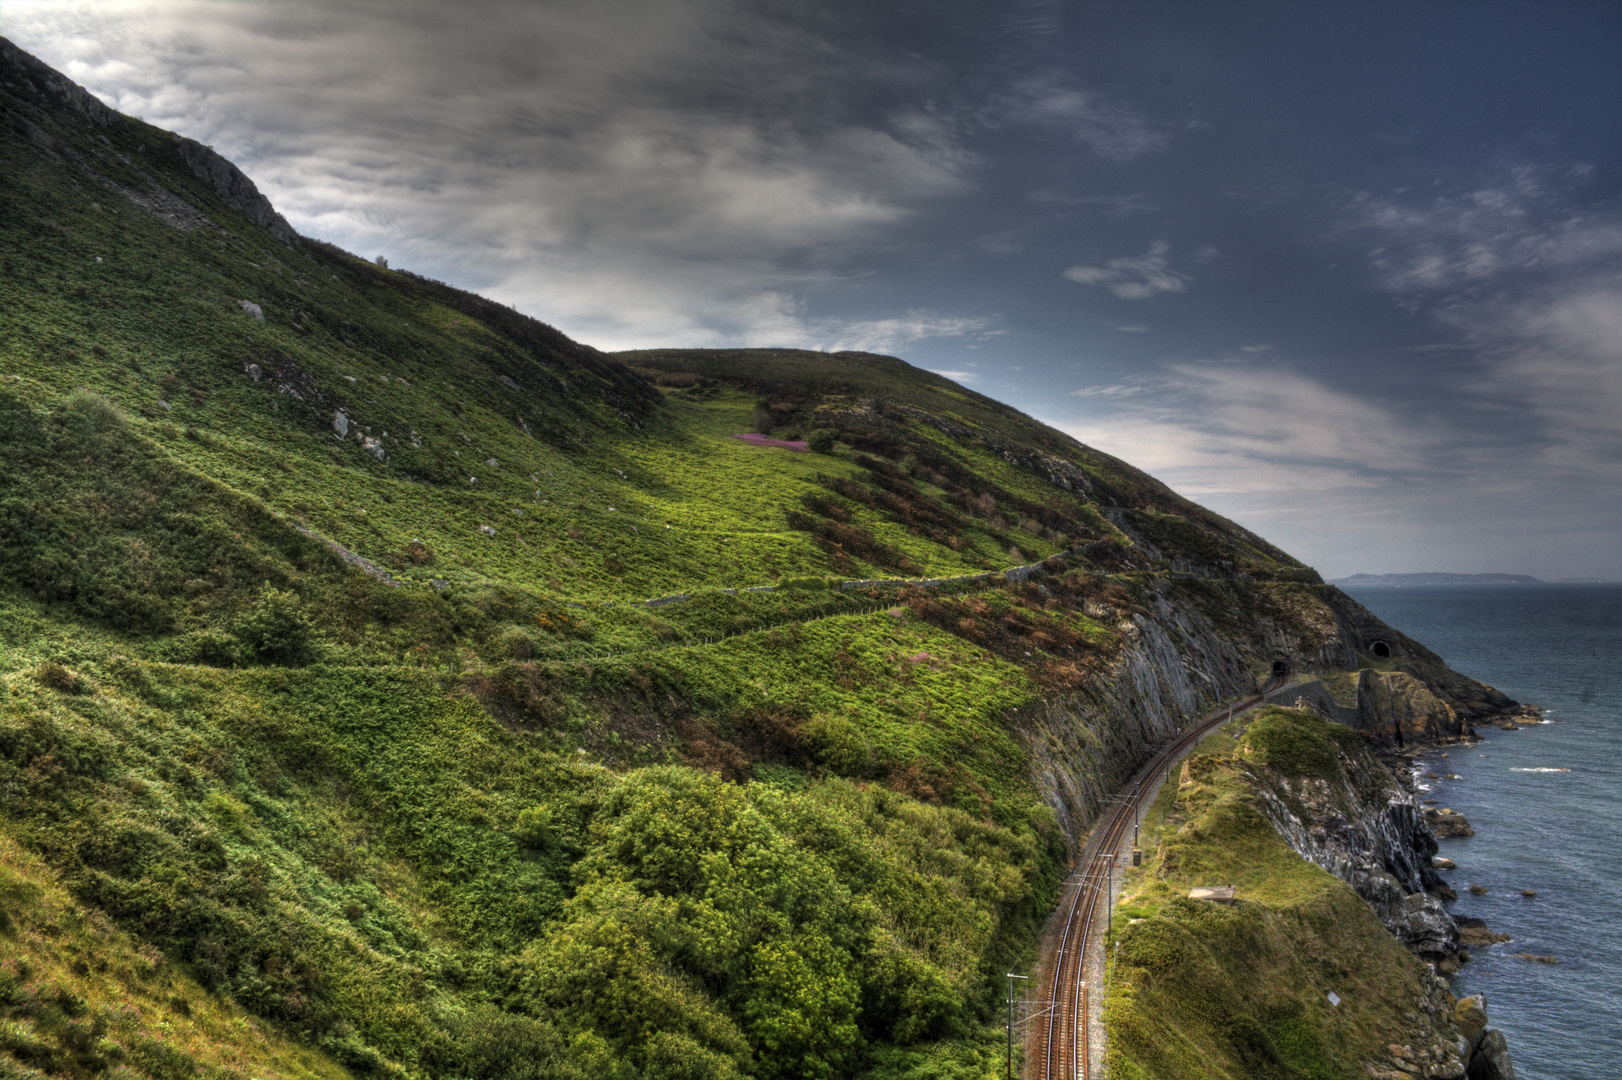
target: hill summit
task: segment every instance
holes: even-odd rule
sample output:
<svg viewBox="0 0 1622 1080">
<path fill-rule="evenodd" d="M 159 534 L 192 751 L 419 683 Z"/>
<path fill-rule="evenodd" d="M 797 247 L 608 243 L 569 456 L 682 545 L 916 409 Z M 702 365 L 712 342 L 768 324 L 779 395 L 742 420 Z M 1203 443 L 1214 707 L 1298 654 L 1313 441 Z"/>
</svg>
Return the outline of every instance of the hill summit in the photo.
<svg viewBox="0 0 1622 1080">
<path fill-rule="evenodd" d="M 1206 709 L 1249 693 L 1278 666 L 1328 674 L 1369 666 L 1430 686 L 1443 702 L 1426 721 L 1458 734 L 1508 700 L 1457 675 L 1262 538 L 1180 497 L 1149 476 L 996 402 L 889 356 L 785 350 L 652 350 L 610 356 L 495 302 L 298 235 L 243 173 L 207 147 L 113 111 L 43 64 L 0 39 L 0 941 L 0 1076 L 780 1077 L 986 1075 L 1000 1067 L 1002 973 L 1026 965 L 1088 823 L 1149 750 Z"/>
</svg>

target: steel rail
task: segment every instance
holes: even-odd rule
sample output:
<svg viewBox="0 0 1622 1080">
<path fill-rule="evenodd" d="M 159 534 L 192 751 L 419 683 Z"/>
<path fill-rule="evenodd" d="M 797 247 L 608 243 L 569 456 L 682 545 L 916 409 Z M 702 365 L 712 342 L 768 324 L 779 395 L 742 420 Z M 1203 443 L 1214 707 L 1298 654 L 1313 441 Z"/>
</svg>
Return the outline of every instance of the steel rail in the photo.
<svg viewBox="0 0 1622 1080">
<path fill-rule="evenodd" d="M 1128 821 L 1139 811 L 1146 781 L 1158 771 L 1165 769 L 1211 730 L 1263 702 L 1286 683 L 1282 679 L 1253 696 L 1217 710 L 1163 748 L 1141 768 L 1130 787 L 1130 798 L 1120 799 L 1078 862 L 1078 874 L 1068 907 L 1053 971 L 1049 1000 L 1053 1003 L 1048 1015 L 1041 1080 L 1091 1080 L 1091 1053 L 1082 1048 L 1089 1037 L 1088 995 L 1085 990 L 1085 958 L 1102 895 L 1112 884 L 1112 871 L 1101 873 L 1101 864 L 1106 857 L 1112 863 Z"/>
</svg>

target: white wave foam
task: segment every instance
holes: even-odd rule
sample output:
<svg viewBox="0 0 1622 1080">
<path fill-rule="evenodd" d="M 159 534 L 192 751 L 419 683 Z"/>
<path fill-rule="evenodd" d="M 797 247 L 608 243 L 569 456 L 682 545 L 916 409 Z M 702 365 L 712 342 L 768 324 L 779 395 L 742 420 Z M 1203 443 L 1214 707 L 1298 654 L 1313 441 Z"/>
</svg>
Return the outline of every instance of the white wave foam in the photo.
<svg viewBox="0 0 1622 1080">
<path fill-rule="evenodd" d="M 1510 771 L 1533 773 L 1566 773 L 1572 771 L 1568 768 L 1553 768 L 1547 767 L 1533 768 L 1513 767 Z"/>
</svg>

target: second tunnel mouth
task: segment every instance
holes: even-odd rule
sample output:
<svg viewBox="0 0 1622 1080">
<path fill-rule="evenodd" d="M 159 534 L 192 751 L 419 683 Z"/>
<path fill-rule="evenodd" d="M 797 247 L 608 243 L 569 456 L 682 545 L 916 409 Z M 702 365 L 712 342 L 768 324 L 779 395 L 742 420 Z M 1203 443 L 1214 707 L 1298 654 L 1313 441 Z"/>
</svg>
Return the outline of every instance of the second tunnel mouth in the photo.
<svg viewBox="0 0 1622 1080">
<path fill-rule="evenodd" d="M 1380 640 L 1376 640 L 1370 643 L 1369 648 L 1370 653 L 1377 658 L 1384 659 L 1389 659 L 1392 654 L 1390 646 L 1385 642 Z"/>
</svg>

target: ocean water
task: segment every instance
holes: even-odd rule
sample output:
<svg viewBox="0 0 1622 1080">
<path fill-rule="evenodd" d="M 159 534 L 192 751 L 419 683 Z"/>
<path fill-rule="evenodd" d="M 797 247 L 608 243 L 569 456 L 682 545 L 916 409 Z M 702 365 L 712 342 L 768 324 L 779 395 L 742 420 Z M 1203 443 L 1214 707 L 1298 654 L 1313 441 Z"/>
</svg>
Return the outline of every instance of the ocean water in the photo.
<svg viewBox="0 0 1622 1080">
<path fill-rule="evenodd" d="M 1431 648 L 1457 670 L 1546 710 L 1553 722 L 1516 731 L 1484 729 L 1480 746 L 1450 748 L 1447 758 L 1428 757 L 1428 771 L 1458 773 L 1460 780 L 1427 781 L 1431 797 L 1467 816 L 1476 831 L 1475 837 L 1441 840 L 1442 853 L 1459 864 L 1448 877 L 1460 895 L 1453 910 L 1485 919 L 1492 930 L 1510 933 L 1513 941 L 1478 950 L 1453 981 L 1455 994 L 1484 993 L 1492 1025 L 1504 1029 L 1521 1080 L 1596 1080 L 1622 1076 L 1622 585 L 1540 585 L 1536 586 L 1441 586 L 1347 590 L 1352 596 L 1391 625 Z M 1556 965 L 1527 961 L 1517 952 L 1557 957 Z M 1468 892 L 1472 883 L 1487 887 L 1485 896 Z M 1524 888 L 1536 889 L 1536 899 L 1522 897 Z"/>
</svg>

